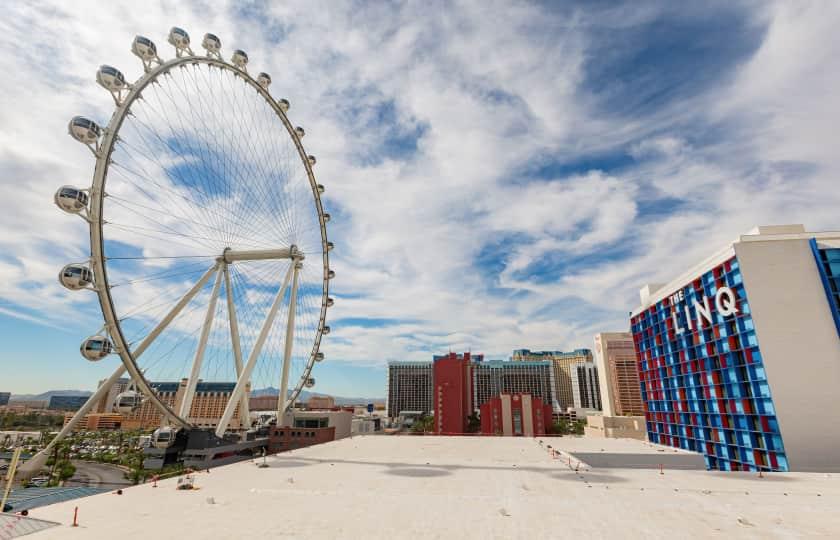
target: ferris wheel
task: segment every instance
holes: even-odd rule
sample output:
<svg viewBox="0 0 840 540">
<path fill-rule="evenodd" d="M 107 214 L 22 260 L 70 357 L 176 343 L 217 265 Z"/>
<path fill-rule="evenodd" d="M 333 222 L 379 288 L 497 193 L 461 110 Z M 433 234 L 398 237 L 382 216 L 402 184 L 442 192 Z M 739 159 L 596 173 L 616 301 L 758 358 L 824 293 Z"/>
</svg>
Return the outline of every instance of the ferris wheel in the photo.
<svg viewBox="0 0 840 540">
<path fill-rule="evenodd" d="M 103 64 L 96 73 L 96 82 L 112 96 L 116 109 L 106 125 L 79 115 L 69 122 L 69 135 L 89 148 L 96 160 L 91 187 L 61 186 L 54 196 L 57 207 L 90 223 L 90 258 L 65 265 L 58 278 L 70 290 L 89 290 L 97 293 L 104 321 L 102 328 L 81 343 L 81 356 L 93 362 L 118 354 L 122 364 L 101 387 L 111 385 L 128 372 L 134 388 L 118 396 L 115 406 L 120 412 L 135 410 L 143 400 L 153 403 L 169 426 L 186 428 L 198 426 L 190 407 L 199 386 L 215 382 L 236 382 L 215 430 L 220 437 L 225 433 L 237 408 L 241 417 L 248 418 L 248 394 L 256 389 L 279 388 L 278 419 L 304 389 L 314 386 L 313 365 L 325 359 L 320 349 L 322 337 L 330 332 L 325 312 L 334 303 L 328 292 L 334 273 L 329 266 L 328 215 L 322 207 L 324 188 L 314 177 L 315 157 L 306 153 L 302 144 L 305 131 L 289 122 L 289 100 L 271 97 L 269 74 L 248 72 L 249 57 L 243 50 L 234 50 L 228 62 L 223 58 L 220 38 L 208 32 L 202 40 L 203 55 L 193 51 L 187 31 L 172 27 L 167 40 L 175 49 L 175 58 L 162 60 L 153 41 L 137 35 L 130 49 L 142 62 L 143 74 L 132 84 L 119 69 Z M 179 403 L 163 400 L 157 390 L 162 382 L 177 382 L 186 388 Z"/>
</svg>

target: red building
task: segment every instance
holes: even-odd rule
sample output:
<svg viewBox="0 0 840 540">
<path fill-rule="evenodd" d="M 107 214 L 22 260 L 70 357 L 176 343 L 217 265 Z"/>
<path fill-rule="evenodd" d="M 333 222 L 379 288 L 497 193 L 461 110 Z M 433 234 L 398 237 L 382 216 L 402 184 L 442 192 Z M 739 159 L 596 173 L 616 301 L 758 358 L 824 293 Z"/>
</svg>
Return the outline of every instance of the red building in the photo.
<svg viewBox="0 0 840 540">
<path fill-rule="evenodd" d="M 491 399 L 480 406 L 481 432 L 487 435 L 518 436 L 531 437 L 545 435 L 549 428 L 552 417 L 552 406 L 544 403 L 540 399 L 527 394 L 510 394 L 504 393 Z"/>
<path fill-rule="evenodd" d="M 315 428 L 291 427 L 281 427 L 271 426 L 269 433 L 268 453 L 276 453 L 333 441 L 335 440 L 335 426 Z"/>
<path fill-rule="evenodd" d="M 452 352 L 447 355 L 434 357 L 433 366 L 433 390 L 435 429 L 436 434 L 461 434 L 466 432 L 468 418 L 473 412 L 473 382 L 471 360 L 481 361 L 484 355 L 477 355 L 473 359 L 468 351 L 461 355 Z"/>
</svg>

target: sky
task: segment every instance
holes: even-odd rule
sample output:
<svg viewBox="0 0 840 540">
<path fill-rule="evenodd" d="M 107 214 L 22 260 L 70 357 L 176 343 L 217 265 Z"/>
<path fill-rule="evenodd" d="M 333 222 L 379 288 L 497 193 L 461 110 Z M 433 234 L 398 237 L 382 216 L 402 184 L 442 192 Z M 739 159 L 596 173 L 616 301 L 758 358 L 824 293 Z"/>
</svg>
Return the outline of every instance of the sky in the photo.
<svg viewBox="0 0 840 540">
<path fill-rule="evenodd" d="M 226 58 L 234 46 L 248 51 L 251 69 L 272 73 L 272 91 L 292 102 L 291 118 L 306 129 L 305 149 L 318 157 L 316 176 L 328 188 L 323 200 L 331 220 L 334 307 L 328 316 L 332 331 L 322 346 L 328 360 L 316 366 L 317 392 L 376 398 L 385 394 L 385 365 L 391 360 L 429 360 L 432 354 L 469 350 L 504 359 L 516 348 L 563 350 L 591 346 L 596 332 L 625 330 L 643 284 L 668 280 L 756 225 L 803 223 L 810 230 L 840 230 L 840 161 L 834 128 L 840 123 L 840 3 L 829 1 L 725 1 L 690 5 L 665 0 L 620 2 L 203 2 L 13 3 L 0 22 L 0 126 L 0 183 L 6 196 L 0 222 L 0 390 L 31 394 L 51 389 L 90 389 L 113 369 L 117 358 L 92 365 L 78 356 L 79 341 L 97 330 L 95 295 L 62 289 L 55 278 L 62 265 L 86 256 L 87 224 L 55 209 L 51 196 L 61 184 L 87 185 L 94 169 L 90 153 L 65 133 L 68 120 L 78 113 L 108 121 L 114 102 L 93 80 L 100 63 L 116 65 L 132 79 L 143 72 L 129 45 L 137 33 L 154 39 L 162 56 L 174 56 L 165 38 L 171 25 L 187 29 L 196 44 L 208 30 L 222 38 Z"/>
</svg>

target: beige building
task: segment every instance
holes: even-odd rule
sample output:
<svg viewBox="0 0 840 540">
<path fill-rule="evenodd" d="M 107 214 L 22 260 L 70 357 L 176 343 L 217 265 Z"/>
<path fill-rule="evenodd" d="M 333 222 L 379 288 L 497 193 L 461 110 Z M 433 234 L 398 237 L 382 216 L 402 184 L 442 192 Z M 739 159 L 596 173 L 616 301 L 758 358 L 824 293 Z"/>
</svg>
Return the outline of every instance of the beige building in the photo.
<svg viewBox="0 0 840 540">
<path fill-rule="evenodd" d="M 308 398 L 307 405 L 307 409 L 332 409 L 335 405 L 335 399 L 331 396 L 314 396 L 314 395 Z"/>
<path fill-rule="evenodd" d="M 553 351 L 531 351 L 527 349 L 514 350 L 511 361 L 551 361 L 553 370 L 553 376 L 555 387 L 555 397 L 561 410 L 575 406 L 572 376 L 573 366 L 580 362 L 592 362 L 593 358 L 592 353 L 589 349 L 577 349 L 571 352 Z"/>
<path fill-rule="evenodd" d="M 600 333 L 595 336 L 594 357 L 599 376 L 602 411 L 605 417 L 618 416 L 644 416 L 644 408 L 641 395 L 637 361 L 631 332 L 613 332 L 611 333 Z"/>
<path fill-rule="evenodd" d="M 88 431 L 115 430 L 122 428 L 123 415 L 116 413 L 101 413 L 97 412 L 87 414 L 74 426 L 73 431 Z M 75 413 L 67 412 L 64 417 L 65 426 L 73 417 Z"/>
<path fill-rule="evenodd" d="M 585 436 L 613 438 L 629 438 L 641 440 L 646 440 L 646 426 L 644 416 L 613 416 L 593 415 L 587 417 L 587 424 L 584 429 Z"/>
<path fill-rule="evenodd" d="M 195 393 L 188 417 L 188 421 L 198 427 L 215 427 L 223 413 L 229 397 L 236 383 L 198 381 Z M 138 409 L 129 414 L 123 415 L 122 422 L 122 428 L 127 430 L 136 429 L 151 429 L 161 426 L 163 422 L 162 414 L 148 398 Z M 151 388 L 156 391 L 163 402 L 174 410 L 178 410 L 186 390 L 187 379 L 183 379 L 179 382 L 154 382 L 150 383 Z M 239 406 L 237 405 L 229 426 L 233 430 L 245 427 L 241 421 L 240 416 Z M 114 394 L 114 399 L 118 393 L 111 391 L 109 395 Z M 121 381 L 114 386 L 122 386 Z M 246 387 L 245 393 L 249 392 L 250 388 Z"/>
</svg>

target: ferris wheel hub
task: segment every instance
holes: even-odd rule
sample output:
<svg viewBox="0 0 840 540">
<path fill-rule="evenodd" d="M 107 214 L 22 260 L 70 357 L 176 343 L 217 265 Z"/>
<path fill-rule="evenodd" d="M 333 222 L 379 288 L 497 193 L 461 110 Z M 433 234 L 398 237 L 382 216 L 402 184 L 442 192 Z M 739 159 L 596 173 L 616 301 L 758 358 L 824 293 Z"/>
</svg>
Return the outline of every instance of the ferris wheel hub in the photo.
<svg viewBox="0 0 840 540">
<path fill-rule="evenodd" d="M 228 264 L 238 261 L 271 260 L 272 259 L 291 259 L 297 261 L 302 261 L 306 256 L 295 246 L 293 245 L 288 248 L 253 250 L 233 250 L 227 247 L 219 259 Z"/>
</svg>

